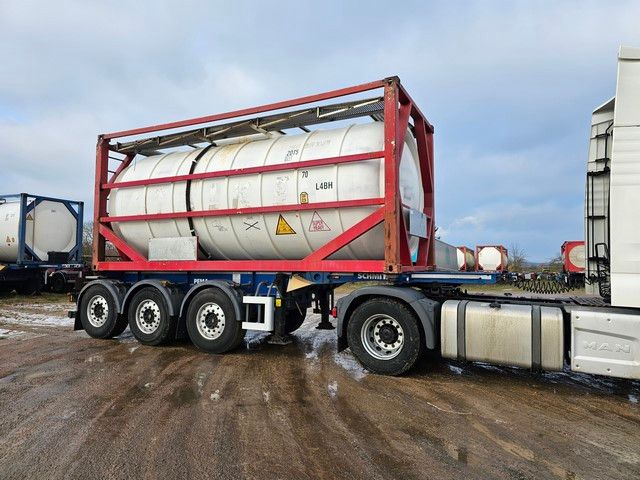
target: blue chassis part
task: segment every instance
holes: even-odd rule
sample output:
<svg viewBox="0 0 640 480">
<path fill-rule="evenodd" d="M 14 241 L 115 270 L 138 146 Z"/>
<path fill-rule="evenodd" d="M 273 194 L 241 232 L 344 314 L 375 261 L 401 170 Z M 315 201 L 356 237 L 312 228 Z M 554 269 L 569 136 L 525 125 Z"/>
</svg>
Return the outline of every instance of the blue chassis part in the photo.
<svg viewBox="0 0 640 480">
<path fill-rule="evenodd" d="M 443 285 L 464 285 L 479 284 L 484 285 L 497 283 L 498 274 L 490 272 L 439 272 L 423 272 L 397 275 L 392 277 L 384 274 L 367 273 L 351 274 L 334 274 L 323 272 L 317 272 L 295 273 L 299 276 L 317 285 L 336 287 L 346 283 L 357 282 L 379 282 L 390 285 L 409 287 Z M 266 295 L 268 291 L 268 286 L 272 284 L 276 277 L 276 273 L 243 272 L 239 273 L 223 272 L 213 273 L 191 272 L 121 272 L 109 274 L 105 272 L 105 276 L 132 284 L 145 279 L 155 279 L 168 281 L 177 285 L 183 285 L 185 290 L 195 284 L 209 280 L 225 280 L 238 284 L 247 295 Z M 273 288 L 270 294 L 275 295 Z"/>
<path fill-rule="evenodd" d="M 40 269 L 44 270 L 49 269 L 54 269 L 58 270 L 67 269 L 78 269 L 83 268 L 83 263 L 66 263 L 62 264 L 29 262 L 30 263 L 18 264 L 12 263 L 8 264 L 0 262 L 0 271 L 2 271 L 1 267 L 5 267 L 8 270 L 25 270 Z"/>
</svg>

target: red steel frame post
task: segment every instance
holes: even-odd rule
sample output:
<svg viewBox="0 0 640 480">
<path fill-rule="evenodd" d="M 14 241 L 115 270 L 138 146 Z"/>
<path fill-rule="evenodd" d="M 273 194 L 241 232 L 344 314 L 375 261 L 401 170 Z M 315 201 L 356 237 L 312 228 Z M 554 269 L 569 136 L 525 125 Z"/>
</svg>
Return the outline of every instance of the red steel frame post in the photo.
<svg viewBox="0 0 640 480">
<path fill-rule="evenodd" d="M 398 273 L 432 268 L 434 263 L 433 236 L 434 230 L 433 129 L 400 84 L 397 76 L 387 79 L 325 93 L 233 112 L 108 134 L 99 137 L 96 156 L 93 263 L 94 270 L 141 271 L 305 271 Z M 166 130 L 276 110 L 368 91 L 384 88 L 384 151 L 252 168 L 238 169 L 114 183 L 119 173 L 130 164 L 134 157 L 131 153 L 125 157 L 114 174 L 108 180 L 109 139 Z M 246 214 L 360 206 L 380 205 L 379 209 L 320 248 L 301 260 L 277 260 L 247 261 L 225 260 L 186 261 L 150 261 L 121 239 L 110 229 L 110 222 L 116 222 Z M 217 210 L 179 212 L 167 214 L 144 214 L 109 217 L 106 210 L 108 192 L 112 189 L 181 181 L 239 175 L 359 161 L 384 157 L 385 189 L 383 198 Z M 399 191 L 399 168 L 409 117 L 413 118 L 425 198 L 423 212 L 427 217 L 427 238 L 419 238 L 418 259 L 412 263 L 409 246 L 409 237 L 405 223 Z M 385 236 L 385 260 L 327 260 L 329 256 L 383 221 Z M 119 253 L 122 261 L 105 262 L 105 240 L 112 243 Z"/>
<path fill-rule="evenodd" d="M 108 141 L 101 136 L 98 140 L 96 151 L 96 164 L 95 179 L 94 202 L 93 238 L 92 251 L 92 268 L 97 271 L 99 262 L 104 261 L 105 249 L 105 239 L 100 231 L 101 221 L 101 217 L 106 215 L 107 196 L 107 192 L 102 190 L 102 184 L 108 179 L 108 162 L 109 146 Z"/>
<path fill-rule="evenodd" d="M 399 175 L 399 167 L 397 143 L 398 117 L 398 92 L 395 82 L 391 82 L 384 87 L 384 149 L 385 195 L 384 226 L 385 248 L 385 271 L 392 273 L 400 273 L 402 265 L 400 250 L 400 232 L 399 217 L 401 213 L 397 180 Z"/>
</svg>

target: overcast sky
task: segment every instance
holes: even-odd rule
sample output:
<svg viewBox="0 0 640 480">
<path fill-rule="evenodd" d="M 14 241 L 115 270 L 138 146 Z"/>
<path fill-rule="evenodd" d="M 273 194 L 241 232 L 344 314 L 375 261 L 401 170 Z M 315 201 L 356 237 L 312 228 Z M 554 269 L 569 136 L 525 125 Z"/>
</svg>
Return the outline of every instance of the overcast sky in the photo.
<svg viewBox="0 0 640 480">
<path fill-rule="evenodd" d="M 520 244 L 532 260 L 543 261 L 558 253 L 563 240 L 582 239 L 583 192 L 591 110 L 614 94 L 618 45 L 640 46 L 640 1 L 464 1 L 418 2 L 332 1 L 296 2 L 136 1 L 118 2 L 1 0 L 0 5 L 0 193 L 23 191 L 84 200 L 91 212 L 96 134 L 245 107 L 397 75 L 436 128 L 437 220 L 443 240 L 456 244 Z"/>
</svg>

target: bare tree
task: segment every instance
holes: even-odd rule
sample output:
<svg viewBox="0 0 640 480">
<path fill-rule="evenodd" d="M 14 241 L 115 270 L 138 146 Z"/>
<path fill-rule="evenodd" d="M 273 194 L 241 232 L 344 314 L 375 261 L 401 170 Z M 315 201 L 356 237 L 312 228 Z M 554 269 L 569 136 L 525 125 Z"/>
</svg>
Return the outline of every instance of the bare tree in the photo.
<svg viewBox="0 0 640 480">
<path fill-rule="evenodd" d="M 93 239 L 93 222 L 89 222 L 84 224 L 83 229 L 83 237 L 82 246 L 83 258 L 86 262 L 90 262 L 92 257 Z M 105 242 L 105 255 L 111 260 L 116 260 L 118 257 L 118 252 L 114 245 L 109 242 Z"/>
<path fill-rule="evenodd" d="M 561 254 L 557 254 L 556 256 L 552 257 L 549 261 L 546 266 L 546 269 L 551 272 L 560 272 L 563 270 L 564 264 L 563 259 Z"/>
<path fill-rule="evenodd" d="M 83 258 L 90 258 L 92 254 L 93 234 L 93 222 L 86 222 L 83 227 L 82 242 L 82 246 Z"/>
<path fill-rule="evenodd" d="M 516 243 L 512 243 L 508 249 L 509 265 L 509 271 L 516 272 L 523 272 L 527 265 L 526 252 Z"/>
</svg>

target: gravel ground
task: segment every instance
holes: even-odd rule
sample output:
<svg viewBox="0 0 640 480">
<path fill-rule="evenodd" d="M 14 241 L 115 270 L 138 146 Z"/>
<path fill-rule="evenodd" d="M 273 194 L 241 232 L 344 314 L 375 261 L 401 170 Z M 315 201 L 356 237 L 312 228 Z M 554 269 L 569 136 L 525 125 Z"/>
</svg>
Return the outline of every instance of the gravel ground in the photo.
<svg viewBox="0 0 640 480">
<path fill-rule="evenodd" d="M 127 330 L 119 339 L 104 341 L 91 339 L 82 332 L 75 332 L 65 314 L 70 303 L 0 302 L 0 479 L 51 478 L 348 478 L 352 479 L 485 478 L 549 479 L 640 478 L 640 383 L 564 373 L 532 374 L 523 370 L 480 365 L 465 365 L 428 357 L 406 377 L 393 378 L 367 374 L 349 352 L 336 353 L 334 332 L 314 330 L 318 317 L 311 314 L 288 347 L 264 345 L 219 356 L 201 353 L 186 342 L 160 348 L 140 346 Z"/>
</svg>

